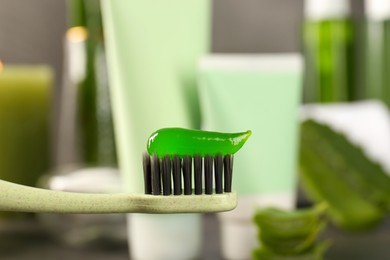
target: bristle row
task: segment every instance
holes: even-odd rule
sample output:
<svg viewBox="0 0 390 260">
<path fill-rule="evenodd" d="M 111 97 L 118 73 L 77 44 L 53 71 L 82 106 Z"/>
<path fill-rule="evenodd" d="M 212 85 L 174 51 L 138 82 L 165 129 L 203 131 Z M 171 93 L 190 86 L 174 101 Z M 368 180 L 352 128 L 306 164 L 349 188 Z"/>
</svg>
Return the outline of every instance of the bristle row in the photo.
<svg viewBox="0 0 390 260">
<path fill-rule="evenodd" d="M 233 164 L 233 155 L 227 155 L 223 156 L 219 155 L 213 156 L 208 155 L 204 157 L 198 156 L 185 156 L 181 159 L 179 156 L 159 158 L 156 155 L 152 156 L 145 154 L 143 160 L 144 177 L 145 193 L 156 195 L 182 195 L 180 194 L 189 195 L 194 194 L 198 195 L 203 194 L 213 194 L 214 190 L 218 194 L 225 192 L 231 192 Z"/>
</svg>

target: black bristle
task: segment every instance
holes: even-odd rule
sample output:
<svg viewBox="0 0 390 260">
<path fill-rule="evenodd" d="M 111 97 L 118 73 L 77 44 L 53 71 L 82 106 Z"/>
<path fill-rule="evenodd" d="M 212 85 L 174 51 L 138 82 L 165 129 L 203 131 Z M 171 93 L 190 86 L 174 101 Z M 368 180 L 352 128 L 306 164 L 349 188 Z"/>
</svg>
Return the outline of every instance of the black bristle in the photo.
<svg viewBox="0 0 390 260">
<path fill-rule="evenodd" d="M 143 157 L 144 182 L 145 194 L 162 195 L 168 196 L 173 194 L 176 195 L 190 195 L 194 193 L 195 195 L 208 194 L 213 194 L 214 190 L 216 194 L 221 194 L 224 192 L 232 192 L 233 161 L 233 155 L 227 155 L 223 156 L 219 154 L 215 156 L 206 155 L 204 158 L 197 154 L 193 157 L 186 155 L 182 158 L 177 155 L 172 157 L 168 155 L 161 159 L 156 155 L 151 156 L 145 153 Z"/>
<path fill-rule="evenodd" d="M 219 154 L 214 157 L 214 165 L 215 183 L 215 191 L 218 195 L 219 194 L 223 193 L 223 159 L 222 155 Z"/>
<path fill-rule="evenodd" d="M 156 154 L 151 158 L 151 172 L 152 190 L 152 194 L 155 195 L 161 195 L 161 183 L 160 166 L 159 159 Z"/>
<path fill-rule="evenodd" d="M 173 175 L 173 181 L 174 191 L 174 195 L 180 195 L 182 192 L 182 187 L 181 168 L 181 160 L 178 155 L 174 156 L 172 163 Z"/>
<path fill-rule="evenodd" d="M 145 194 L 152 194 L 152 190 L 151 169 L 151 164 L 150 155 L 146 153 L 145 153 L 143 157 L 143 162 L 144 180 L 144 186 Z"/>
<path fill-rule="evenodd" d="M 208 155 L 204 157 L 204 164 L 205 182 L 205 194 L 212 194 L 213 192 L 213 158 L 209 155 Z"/>
<path fill-rule="evenodd" d="M 194 158 L 194 191 L 195 195 L 199 195 L 202 194 L 202 179 L 203 181 L 202 174 L 202 157 L 199 155 L 195 155 Z"/>
<path fill-rule="evenodd" d="M 233 164 L 233 155 L 228 155 L 224 156 L 224 192 L 231 192 L 232 188 L 232 182 Z"/>
<path fill-rule="evenodd" d="M 162 160 L 162 168 L 161 166 L 162 171 L 161 176 L 162 174 L 162 179 L 163 195 L 167 196 L 172 194 L 172 183 L 171 164 L 171 160 L 169 156 L 165 156 Z"/>
<path fill-rule="evenodd" d="M 187 195 L 191 195 L 192 193 L 192 159 L 190 156 L 186 155 L 183 159 L 183 172 L 184 190 L 184 194 Z"/>
</svg>

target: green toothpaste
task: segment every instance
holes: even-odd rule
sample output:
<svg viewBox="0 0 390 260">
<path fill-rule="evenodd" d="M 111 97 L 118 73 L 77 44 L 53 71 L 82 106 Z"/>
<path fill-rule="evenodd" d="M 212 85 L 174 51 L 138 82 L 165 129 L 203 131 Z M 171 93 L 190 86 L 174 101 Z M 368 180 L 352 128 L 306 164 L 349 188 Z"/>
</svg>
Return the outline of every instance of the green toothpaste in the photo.
<svg viewBox="0 0 390 260">
<path fill-rule="evenodd" d="M 235 133 L 225 133 L 205 131 L 184 129 L 182 128 L 163 128 L 151 134 L 148 140 L 147 146 L 147 150 L 150 155 L 156 154 L 160 158 L 167 155 L 177 155 L 182 158 L 186 155 L 192 156 L 197 155 L 203 156 L 208 155 L 215 155 L 219 154 L 223 155 L 234 154 L 240 149 L 251 135 L 251 131 Z"/>
</svg>

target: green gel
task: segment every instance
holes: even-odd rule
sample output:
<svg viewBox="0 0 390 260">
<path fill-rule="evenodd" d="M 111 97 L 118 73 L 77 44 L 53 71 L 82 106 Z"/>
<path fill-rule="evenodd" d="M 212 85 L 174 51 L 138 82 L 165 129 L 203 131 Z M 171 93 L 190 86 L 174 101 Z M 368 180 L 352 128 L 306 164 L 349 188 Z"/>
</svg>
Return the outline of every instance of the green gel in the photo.
<svg viewBox="0 0 390 260">
<path fill-rule="evenodd" d="M 251 131 L 236 133 L 225 133 L 205 131 L 184 129 L 182 128 L 163 128 L 151 134 L 148 140 L 147 146 L 147 150 L 150 155 L 156 154 L 159 158 L 167 155 L 171 156 L 176 155 L 180 157 L 187 155 L 191 156 L 198 155 L 202 156 L 209 155 L 213 156 L 219 154 L 224 155 L 236 153 L 244 144 L 251 134 Z"/>
</svg>

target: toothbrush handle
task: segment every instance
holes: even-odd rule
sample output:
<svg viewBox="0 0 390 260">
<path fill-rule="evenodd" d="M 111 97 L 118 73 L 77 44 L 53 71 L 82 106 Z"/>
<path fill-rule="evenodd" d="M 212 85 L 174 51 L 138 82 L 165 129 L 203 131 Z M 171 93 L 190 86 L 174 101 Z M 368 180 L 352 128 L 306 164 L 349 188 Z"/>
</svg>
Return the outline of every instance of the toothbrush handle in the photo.
<svg viewBox="0 0 390 260">
<path fill-rule="evenodd" d="M 209 195 L 183 195 L 159 196 L 131 193 L 103 194 L 78 193 L 55 191 L 30 187 L 0 180 L 0 211 L 5 211 L 59 213 L 159 213 L 176 213 L 215 212 L 226 211 L 235 208 L 237 201 L 236 194 L 232 193 Z"/>
</svg>

